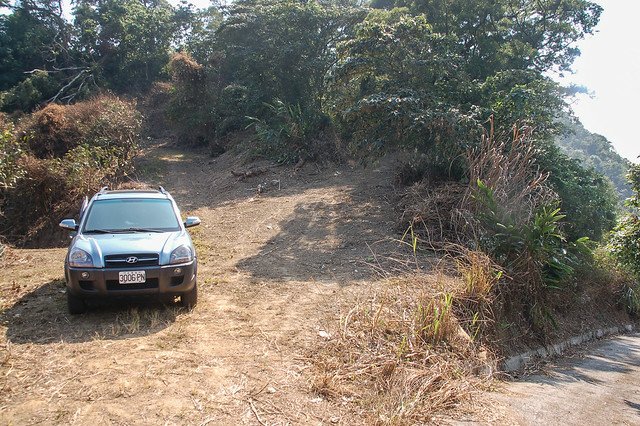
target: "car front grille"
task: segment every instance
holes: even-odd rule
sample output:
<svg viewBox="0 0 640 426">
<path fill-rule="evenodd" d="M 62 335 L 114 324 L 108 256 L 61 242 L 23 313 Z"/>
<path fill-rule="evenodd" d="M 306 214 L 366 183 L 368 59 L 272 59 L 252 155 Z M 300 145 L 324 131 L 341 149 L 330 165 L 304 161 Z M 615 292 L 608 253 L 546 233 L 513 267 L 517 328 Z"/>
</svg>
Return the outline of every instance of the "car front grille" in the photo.
<svg viewBox="0 0 640 426">
<path fill-rule="evenodd" d="M 106 268 L 130 268 L 154 266 L 159 265 L 159 255 L 155 253 L 138 253 L 134 254 L 129 254 L 107 255 L 104 259 Z"/>
</svg>

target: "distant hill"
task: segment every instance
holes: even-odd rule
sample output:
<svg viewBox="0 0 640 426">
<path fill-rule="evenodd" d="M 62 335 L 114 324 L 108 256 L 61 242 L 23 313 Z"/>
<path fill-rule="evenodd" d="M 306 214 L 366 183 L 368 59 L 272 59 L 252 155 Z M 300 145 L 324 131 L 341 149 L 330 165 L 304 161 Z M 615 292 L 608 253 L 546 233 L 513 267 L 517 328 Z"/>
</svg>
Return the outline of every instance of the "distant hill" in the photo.
<svg viewBox="0 0 640 426">
<path fill-rule="evenodd" d="M 569 156 L 582 161 L 584 165 L 592 167 L 597 171 L 609 178 L 612 182 L 622 201 L 632 195 L 631 189 L 627 183 L 625 176 L 631 163 L 617 153 L 609 140 L 605 137 L 601 135 L 589 132 L 578 119 L 566 117 L 560 121 L 565 126 L 566 130 L 562 136 L 557 139 L 557 143 L 561 150 Z"/>
</svg>

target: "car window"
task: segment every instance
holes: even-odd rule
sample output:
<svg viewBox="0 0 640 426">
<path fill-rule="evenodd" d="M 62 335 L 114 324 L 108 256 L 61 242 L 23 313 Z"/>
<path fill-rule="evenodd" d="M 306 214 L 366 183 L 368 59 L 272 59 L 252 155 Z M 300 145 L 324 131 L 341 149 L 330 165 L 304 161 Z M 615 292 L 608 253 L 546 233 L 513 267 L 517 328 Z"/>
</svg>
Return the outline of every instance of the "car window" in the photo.
<svg viewBox="0 0 640 426">
<path fill-rule="evenodd" d="M 119 231 L 135 229 L 148 229 L 160 231 L 176 231 L 180 229 L 178 220 L 174 211 L 172 203 L 168 200 L 162 199 L 111 199 L 94 201 L 88 212 L 83 232 L 88 232 L 97 230 L 106 231 Z"/>
</svg>

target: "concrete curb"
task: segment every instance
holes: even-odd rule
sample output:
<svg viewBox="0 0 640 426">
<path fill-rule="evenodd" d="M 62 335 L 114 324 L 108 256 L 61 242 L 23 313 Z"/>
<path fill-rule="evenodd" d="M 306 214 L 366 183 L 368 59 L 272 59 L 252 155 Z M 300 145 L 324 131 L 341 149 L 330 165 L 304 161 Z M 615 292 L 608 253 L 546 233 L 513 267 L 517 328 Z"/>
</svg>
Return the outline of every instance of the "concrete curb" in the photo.
<svg viewBox="0 0 640 426">
<path fill-rule="evenodd" d="M 519 354 L 508 358 L 503 361 L 500 366 L 500 370 L 504 372 L 514 372 L 520 370 L 526 365 L 532 361 L 560 355 L 570 348 L 607 336 L 634 331 L 636 325 L 630 324 L 626 324 L 628 325 L 612 327 L 604 329 L 600 329 L 577 336 L 572 337 L 559 343 L 542 347 Z"/>
</svg>

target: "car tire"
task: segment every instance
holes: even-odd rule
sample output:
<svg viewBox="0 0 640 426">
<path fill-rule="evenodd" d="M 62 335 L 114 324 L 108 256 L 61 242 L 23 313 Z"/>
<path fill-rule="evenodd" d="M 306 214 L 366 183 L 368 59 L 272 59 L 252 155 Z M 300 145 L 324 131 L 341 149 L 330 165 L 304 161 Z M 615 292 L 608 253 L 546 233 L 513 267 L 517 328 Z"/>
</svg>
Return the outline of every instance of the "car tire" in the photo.
<svg viewBox="0 0 640 426">
<path fill-rule="evenodd" d="M 198 293 L 197 282 L 192 289 L 188 292 L 181 294 L 181 304 L 185 307 L 190 310 L 196 306 L 198 298 Z"/>
<path fill-rule="evenodd" d="M 70 314 L 75 315 L 81 314 L 85 313 L 87 308 L 84 300 L 83 299 L 73 295 L 67 290 L 67 303 L 68 309 Z"/>
</svg>

